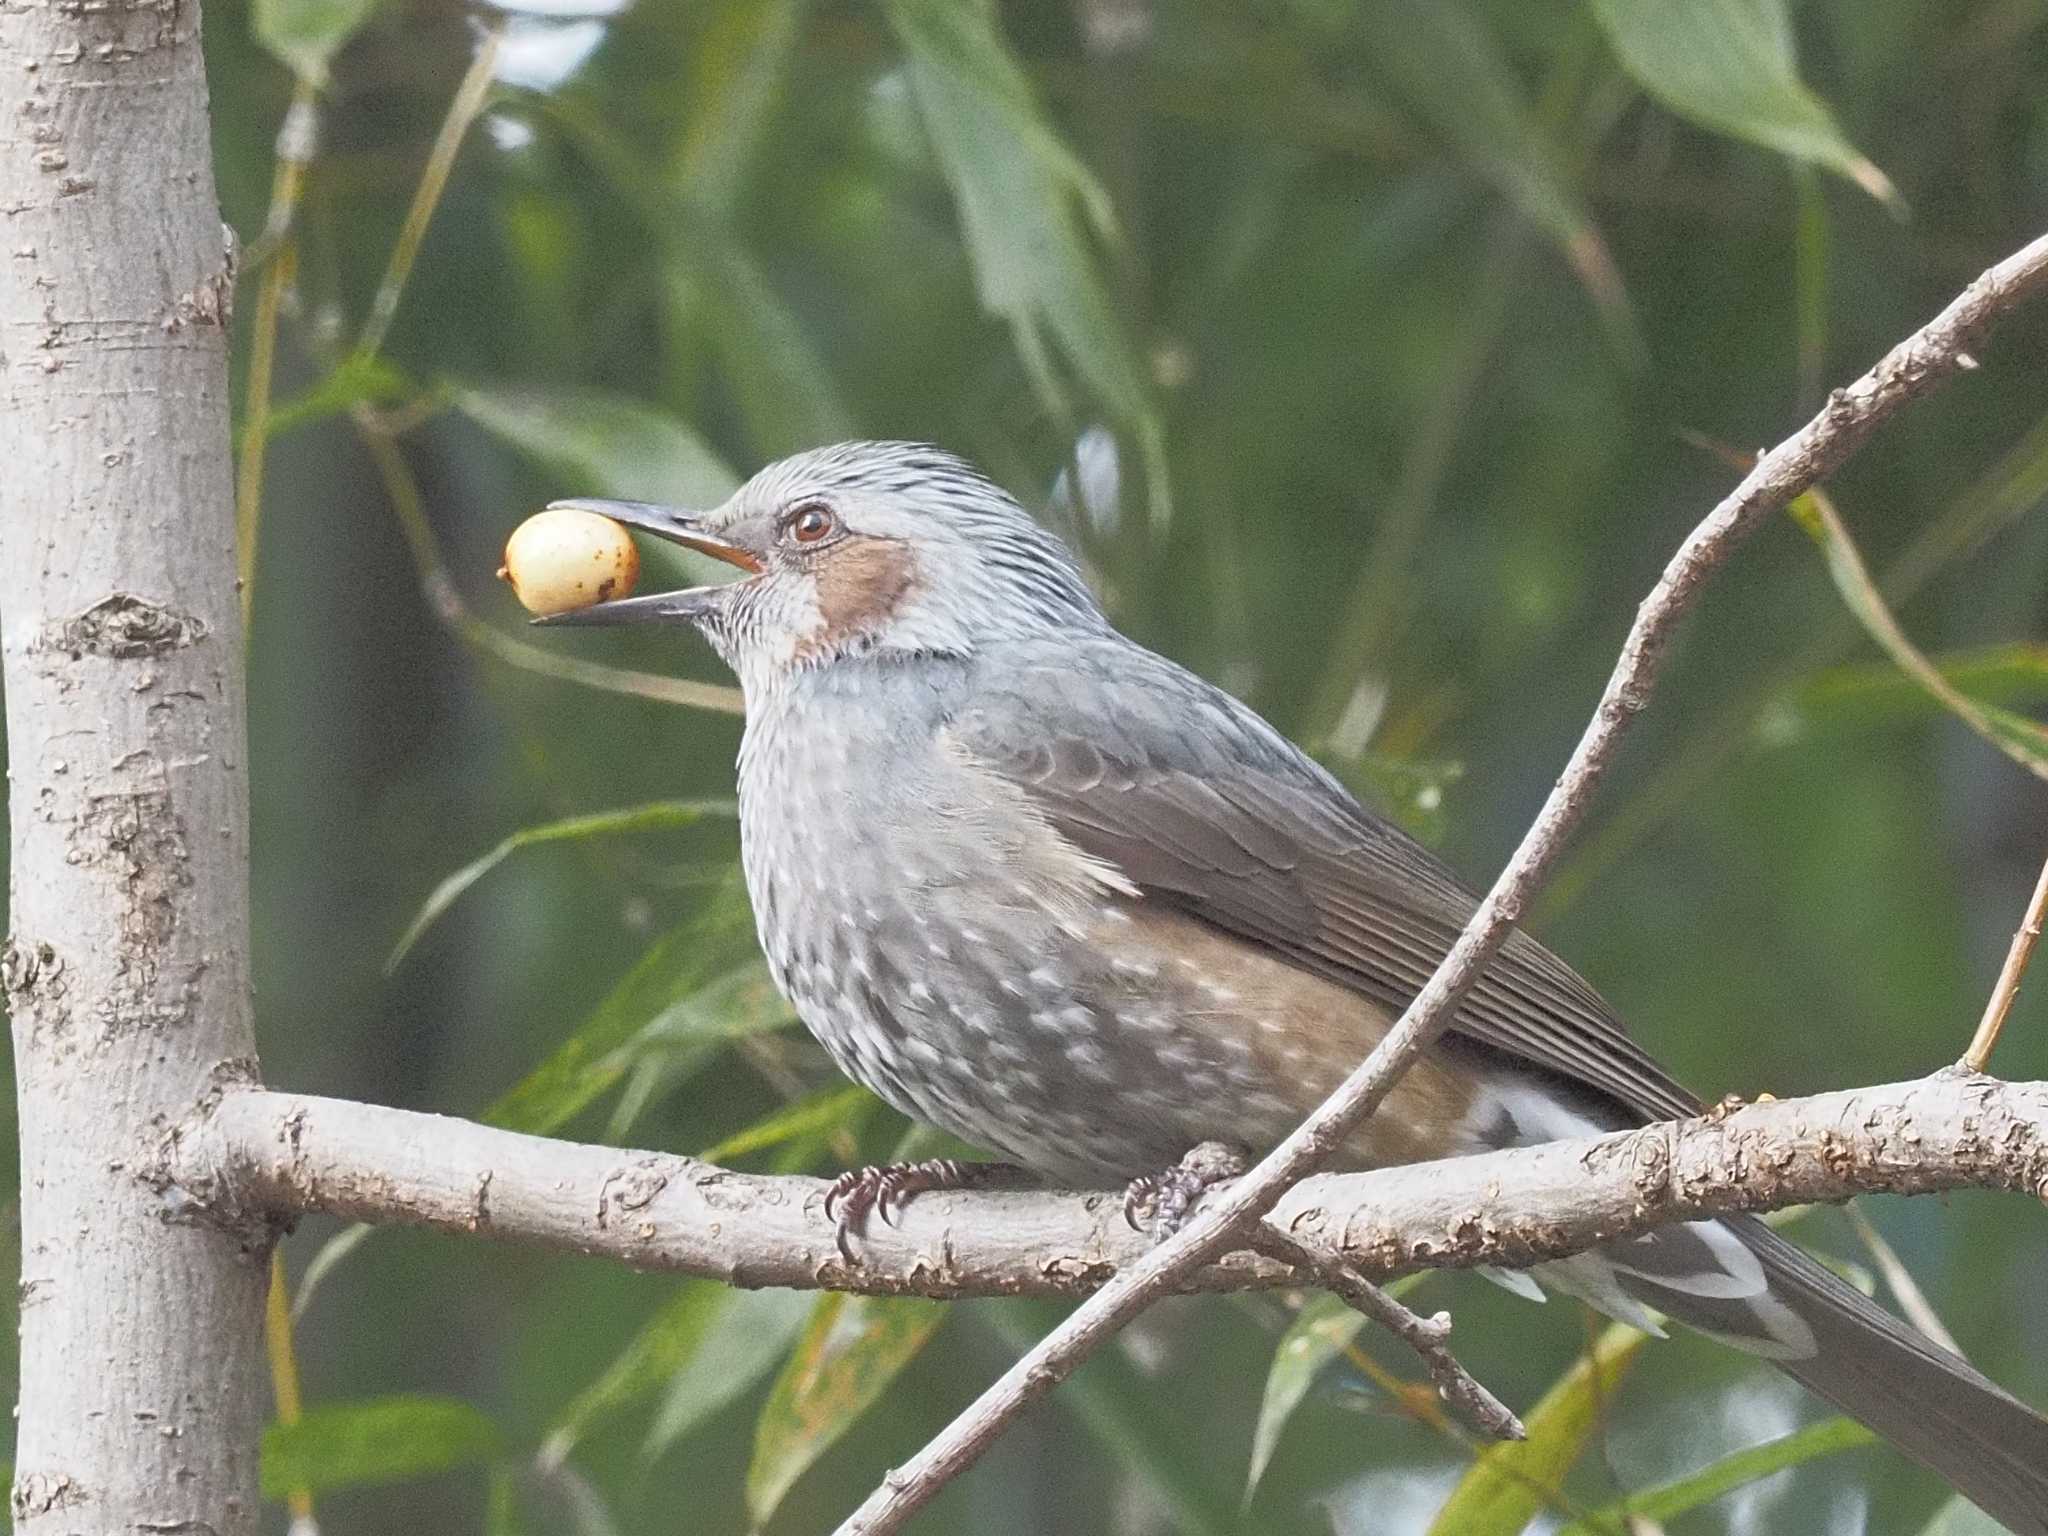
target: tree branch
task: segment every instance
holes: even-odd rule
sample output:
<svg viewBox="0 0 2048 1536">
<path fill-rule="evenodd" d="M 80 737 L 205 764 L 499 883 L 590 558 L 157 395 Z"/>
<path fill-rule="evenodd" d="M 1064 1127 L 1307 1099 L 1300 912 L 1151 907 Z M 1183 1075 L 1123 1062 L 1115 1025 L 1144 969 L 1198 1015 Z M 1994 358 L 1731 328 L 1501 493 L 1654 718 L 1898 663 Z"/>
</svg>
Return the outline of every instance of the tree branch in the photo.
<svg viewBox="0 0 2048 1536">
<path fill-rule="evenodd" d="M 1977 366 L 1969 351 L 1997 318 L 2048 283 L 2048 236 L 2043 236 L 1980 275 L 1958 298 L 1848 387 L 1833 391 L 1822 410 L 1798 432 L 1772 449 L 1688 536 L 1640 607 L 1592 719 L 1538 816 L 1446 958 L 1374 1051 L 1293 1134 L 1179 1232 L 1089 1300 L 997 1380 L 904 1467 L 895 1471 L 839 1529 L 839 1536 L 881 1536 L 896 1529 L 985 1450 L 1004 1428 L 1153 1301 L 1175 1289 L 1187 1274 L 1227 1248 L 1293 1184 L 1315 1168 L 1361 1123 L 1450 1023 L 1457 1004 L 1498 949 L 1582 815 L 1629 725 L 1648 702 L 1669 640 L 1706 579 L 1760 523 L 1847 460 L 1881 422 L 1949 378 Z"/>
<path fill-rule="evenodd" d="M 840 1258 L 823 1202 L 828 1180 L 736 1173 L 689 1157 L 556 1141 L 440 1116 L 274 1091 L 233 1089 L 170 1133 L 151 1177 L 172 1184 L 201 1212 L 235 1227 L 310 1212 L 494 1238 L 754 1287 L 820 1288 L 939 1297 L 1088 1294 L 1145 1259 L 1153 1242 L 1126 1224 L 1119 1194 L 1042 1191 L 933 1192 L 905 1202 L 896 1226 L 872 1222 L 851 1266 Z M 1676 1220 L 1845 1199 L 1860 1193 L 1922 1194 L 1974 1186 L 2048 1197 L 2048 1083 L 2015 1084 L 1950 1070 L 1919 1081 L 1758 1104 L 1606 1136 L 1365 1173 L 1313 1176 L 1289 1190 L 1268 1218 L 1276 1232 L 1377 1280 L 1415 1268 L 1530 1265 Z M 1241 1251 L 1179 1277 L 1181 1290 L 1212 1291 L 1323 1283 L 1317 1275 Z"/>
</svg>

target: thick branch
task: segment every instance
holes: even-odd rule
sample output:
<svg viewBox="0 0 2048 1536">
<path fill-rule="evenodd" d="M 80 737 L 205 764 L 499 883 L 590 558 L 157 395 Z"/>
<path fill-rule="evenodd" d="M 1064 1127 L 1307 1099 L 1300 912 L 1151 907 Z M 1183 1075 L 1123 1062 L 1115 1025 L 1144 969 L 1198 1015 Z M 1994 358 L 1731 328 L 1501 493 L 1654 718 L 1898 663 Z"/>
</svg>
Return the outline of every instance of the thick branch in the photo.
<svg viewBox="0 0 2048 1536">
<path fill-rule="evenodd" d="M 838 1257 L 822 1179 L 735 1173 L 687 1157 L 553 1141 L 439 1116 L 278 1092 L 240 1089 L 177 1130 L 160 1169 L 203 1208 L 232 1221 L 311 1212 L 497 1238 L 742 1284 L 946 1296 L 1087 1294 L 1146 1255 L 1153 1241 L 1128 1227 L 1117 1195 L 1016 1191 L 923 1194 L 904 1204 L 897 1227 L 873 1221 L 851 1267 Z M 2010 1084 L 1951 1071 L 1919 1081 L 1761 1104 L 1597 1138 L 1367 1173 L 1314 1176 L 1291 1189 L 1268 1219 L 1377 1279 L 1416 1267 L 1526 1266 L 1673 1220 L 1847 1198 L 1866 1191 L 1916 1194 L 1983 1186 L 2048 1198 L 2048 1083 Z M 1269 1259 L 1239 1252 L 1186 1275 L 1184 1290 L 1221 1290 L 1316 1282 Z"/>
<path fill-rule="evenodd" d="M 1639 608 L 1603 694 L 1565 769 L 1517 849 L 1438 968 L 1378 1046 L 1295 1132 L 1188 1226 L 1080 1308 L 1000 1377 L 907 1464 L 893 1473 L 839 1528 L 839 1536 L 887 1536 L 977 1458 L 1006 1426 L 1150 1304 L 1228 1246 L 1293 1184 L 1320 1165 L 1375 1108 L 1450 1023 L 1458 1003 L 1502 944 L 1585 810 L 1627 730 L 1654 690 L 1666 646 L 1706 580 L 1764 520 L 1844 463 L 1882 422 L 1947 379 L 1976 366 L 1969 350 L 1999 317 L 2048 284 L 2048 236 L 2043 236 L 1980 275 L 1963 293 L 1851 385 L 1832 392 L 1821 413 L 1762 457 L 1736 488 L 1692 530 Z"/>
</svg>

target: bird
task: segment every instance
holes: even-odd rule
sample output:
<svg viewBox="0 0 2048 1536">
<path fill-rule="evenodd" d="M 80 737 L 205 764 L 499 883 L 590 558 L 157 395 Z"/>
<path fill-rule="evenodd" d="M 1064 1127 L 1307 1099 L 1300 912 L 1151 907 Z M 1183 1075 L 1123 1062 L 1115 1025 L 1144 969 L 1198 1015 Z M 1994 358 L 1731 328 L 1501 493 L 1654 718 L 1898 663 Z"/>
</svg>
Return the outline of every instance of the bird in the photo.
<svg viewBox="0 0 2048 1536">
<path fill-rule="evenodd" d="M 1477 898 L 1436 855 L 1371 810 L 1248 705 L 1115 629 L 1069 548 L 987 475 L 928 443 L 851 442 L 800 453 L 763 468 L 713 511 L 584 498 L 560 502 L 714 557 L 740 573 L 720 584 L 615 599 L 534 621 L 550 625 L 662 624 L 697 630 L 737 676 L 746 712 L 737 766 L 742 867 L 773 982 L 842 1071 L 903 1113 L 1065 1187 L 1126 1190 L 1180 1211 L 1197 1192 L 1177 1171 L 1192 1148 L 1220 1143 L 1255 1156 L 1278 1144 L 1366 1056 L 1433 972 L 1476 908 Z M 1903 1323 L 1757 1219 L 1731 1217 L 1675 1223 L 1507 1278 L 1517 1288 L 1560 1291 L 1652 1333 L 1666 1317 L 1765 1359 L 1874 1430 L 2022 1536 L 2048 1536 L 2048 1419 Z M 1346 1167 L 1379 1167 L 1588 1135 L 1698 1114 L 1703 1105 L 1632 1038 L 1613 1009 L 1568 963 L 1516 928 L 1436 1043 L 1341 1149 Z M 938 1185 L 974 1183 L 987 1166 L 946 1161 L 856 1173 L 836 1186 L 842 1219 Z"/>
</svg>

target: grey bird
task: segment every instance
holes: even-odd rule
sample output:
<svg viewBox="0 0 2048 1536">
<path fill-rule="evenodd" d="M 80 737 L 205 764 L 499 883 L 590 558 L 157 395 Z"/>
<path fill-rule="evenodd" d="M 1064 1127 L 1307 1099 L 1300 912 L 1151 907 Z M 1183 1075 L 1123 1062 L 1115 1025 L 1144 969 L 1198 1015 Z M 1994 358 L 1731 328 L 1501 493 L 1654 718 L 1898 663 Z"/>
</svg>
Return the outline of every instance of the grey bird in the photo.
<svg viewBox="0 0 2048 1536">
<path fill-rule="evenodd" d="M 1361 804 L 1246 705 L 1113 629 L 1068 549 L 965 462 L 927 445 L 867 442 L 824 448 L 767 467 L 714 512 L 589 499 L 565 502 L 730 562 L 746 574 L 724 585 L 615 600 L 545 622 L 692 624 L 738 675 L 747 709 L 738 769 L 744 873 L 773 979 L 841 1068 L 899 1110 L 1056 1181 L 1091 1189 L 1147 1180 L 1205 1141 L 1263 1152 L 1283 1138 L 1369 1051 L 1435 968 L 1475 907 L 1475 897 L 1435 856 Z M 2048 1536 L 2048 1420 L 1902 1323 L 1759 1222 L 1738 1218 L 1679 1224 L 1531 1271 L 1538 1282 L 1654 1332 L 1661 1314 L 1767 1359 L 1934 1470 L 2017 1533 Z M 1349 1142 L 1347 1161 L 1365 1167 L 1477 1152 L 1697 1114 L 1702 1104 L 1642 1049 L 1590 985 L 1541 944 L 1517 932 L 1437 1044 Z M 943 1164 L 846 1185 L 862 1204 L 971 1173 Z"/>
</svg>

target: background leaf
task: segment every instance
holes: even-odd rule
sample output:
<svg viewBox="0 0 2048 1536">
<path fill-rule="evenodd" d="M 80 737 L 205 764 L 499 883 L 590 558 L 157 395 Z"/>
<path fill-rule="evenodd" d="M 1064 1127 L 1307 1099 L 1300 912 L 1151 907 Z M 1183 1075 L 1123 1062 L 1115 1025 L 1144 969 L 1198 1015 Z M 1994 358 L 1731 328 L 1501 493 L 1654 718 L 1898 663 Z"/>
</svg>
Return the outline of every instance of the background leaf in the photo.
<svg viewBox="0 0 2048 1536">
<path fill-rule="evenodd" d="M 1244 1499 L 1248 1505 L 1289 1421 L 1325 1367 L 1351 1345 L 1367 1319 L 1335 1296 L 1321 1293 L 1308 1300 L 1280 1338 L 1266 1378 L 1246 1474 Z"/>
<path fill-rule="evenodd" d="M 758 1422 L 746 1486 L 748 1510 L 756 1522 L 766 1522 L 794 1482 L 852 1425 L 928 1342 L 946 1315 L 946 1304 L 917 1298 L 882 1298 L 830 1293 L 815 1300 L 804 1332 L 772 1388 Z"/>
<path fill-rule="evenodd" d="M 315 86 L 326 85 L 329 62 L 374 13 L 379 0 L 251 0 L 252 29 L 259 41 L 297 76 Z"/>
<path fill-rule="evenodd" d="M 1911 642 L 1885 602 L 1845 524 L 1826 493 L 1816 488 L 1796 499 L 1788 510 L 1823 549 L 1832 579 L 1852 613 L 1901 670 L 1961 721 L 2033 774 L 2048 779 L 2048 726 L 1961 693 Z"/>
<path fill-rule="evenodd" d="M 1561 1490 L 1565 1477 L 1598 1431 L 1619 1387 L 1647 1336 L 1622 1324 L 1606 1326 L 1589 1354 L 1582 1357 L 1523 1418 L 1528 1438 L 1519 1442 L 1501 1442 L 1485 1448 L 1439 1511 L 1430 1529 L 1431 1536 L 1516 1536 Z"/>
<path fill-rule="evenodd" d="M 1557 1536 L 1601 1536 L 1630 1517 L 1664 1522 L 1702 1507 L 1736 1489 L 1785 1469 L 1843 1451 L 1875 1443 L 1875 1434 L 1854 1420 L 1834 1416 L 1791 1434 L 1734 1452 L 1698 1472 L 1653 1487 L 1636 1490 L 1587 1519 L 1567 1525 Z"/>
<path fill-rule="evenodd" d="M 481 385 L 471 383 L 454 390 L 453 402 L 483 428 L 570 479 L 583 494 L 663 502 L 708 509 L 724 501 L 738 483 L 738 477 L 691 428 L 668 414 L 631 398 L 600 391 Z"/>
<path fill-rule="evenodd" d="M 619 1054 L 637 1036 L 688 1006 L 692 995 L 749 953 L 753 936 L 751 913 L 735 881 L 708 893 L 696 914 L 653 945 L 589 1016 L 532 1071 L 484 1112 L 486 1124 L 543 1135 L 560 1127 L 618 1081 L 629 1065 Z"/>
<path fill-rule="evenodd" d="M 1010 323 L 1019 355 L 1047 409 L 1066 417 L 1073 411 L 1052 359 L 1050 341 L 1099 402 L 1148 444 L 1155 520 L 1163 515 L 1164 482 L 1158 477 L 1159 420 L 1138 360 L 1099 275 L 1084 233 L 1083 220 L 1104 240 L 1117 233 L 1107 194 L 1038 113 L 1028 82 L 1002 41 L 991 0 L 887 0 L 886 12 L 905 51 L 911 87 L 935 153 L 954 194 L 983 306 Z"/>
<path fill-rule="evenodd" d="M 1904 207 L 1888 177 L 1847 141 L 1825 104 L 1801 82 L 1797 70 L 1791 24 L 1784 0 L 1592 0 L 1592 8 L 1622 64 L 1647 91 L 1676 113 L 1710 129 L 1732 135 L 1841 174 L 1898 212 Z"/>
<path fill-rule="evenodd" d="M 497 1428 L 477 1407 L 449 1397 L 396 1395 L 374 1399 L 314 1404 L 296 1424 L 273 1424 L 264 1432 L 261 1481 L 266 1498 L 281 1498 L 292 1489 L 303 1488 L 316 1493 L 416 1478 L 493 1458 L 504 1443 Z"/>
<path fill-rule="evenodd" d="M 387 958 L 386 971 L 394 969 L 431 924 L 476 882 L 519 849 L 550 843 L 691 826 L 708 815 L 733 815 L 737 807 L 731 802 L 699 801 L 663 801 L 611 811 L 586 814 L 526 828 L 510 834 L 493 849 L 445 878 L 433 891 Z"/>
</svg>

